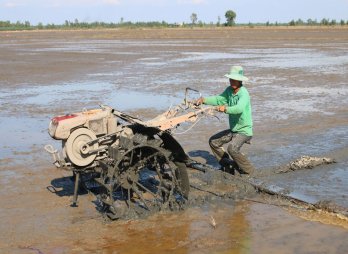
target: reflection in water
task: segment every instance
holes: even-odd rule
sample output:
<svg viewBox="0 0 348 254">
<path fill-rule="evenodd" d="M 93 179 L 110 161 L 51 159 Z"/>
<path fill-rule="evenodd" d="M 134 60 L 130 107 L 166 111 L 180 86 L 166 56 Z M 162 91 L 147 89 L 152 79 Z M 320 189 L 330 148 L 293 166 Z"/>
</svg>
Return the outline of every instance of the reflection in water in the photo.
<svg viewBox="0 0 348 254">
<path fill-rule="evenodd" d="M 230 239 L 231 243 L 230 247 L 228 249 L 225 253 L 248 253 L 250 249 L 251 239 L 251 233 L 250 224 L 247 218 L 247 214 L 249 211 L 249 207 L 242 203 L 242 204 L 236 207 L 236 209 L 229 220 L 228 227 L 228 235 Z"/>
<path fill-rule="evenodd" d="M 323 224 L 306 221 L 298 217 L 283 212 L 281 208 L 274 207 L 258 204 L 254 204 L 250 206 L 249 213 L 247 217 L 250 223 L 251 237 L 251 246 L 250 253 L 337 253 L 345 253 L 348 248 L 347 238 L 348 234 L 346 229 L 338 227 L 329 227 Z"/>
<path fill-rule="evenodd" d="M 39 110 L 43 109 L 47 110 L 48 107 L 52 108 L 52 112 L 55 108 L 64 107 L 66 111 L 77 110 L 82 110 L 82 109 L 71 106 L 77 102 L 83 103 L 83 107 L 91 105 L 94 107 L 98 107 L 98 103 L 109 105 L 120 110 L 140 108 L 160 108 L 167 109 L 172 103 L 176 104 L 180 103 L 182 98 L 178 98 L 173 96 L 162 95 L 143 92 L 132 91 L 121 89 L 115 89 L 113 84 L 105 82 L 93 82 L 88 81 L 68 84 L 59 84 L 47 86 L 27 86 L 14 89 L 0 89 L 0 106 L 15 104 L 18 106 L 23 106 L 23 113 L 35 106 Z M 76 93 L 85 100 L 82 101 L 76 100 Z M 11 107 L 6 110 L 9 113 L 16 109 Z M 66 107 L 68 102 L 71 107 Z M 92 105 L 91 101 L 95 101 Z"/>
<path fill-rule="evenodd" d="M 348 249 L 348 244 L 345 240 L 347 236 L 347 230 L 339 227 L 328 227 L 323 224 L 307 221 L 287 213 L 282 208 L 255 203 L 251 203 L 244 200 L 233 205 L 224 203 L 216 203 L 208 207 L 204 206 L 200 208 L 191 208 L 183 212 L 158 214 L 143 220 L 113 222 L 107 225 L 101 224 L 95 226 L 97 234 L 91 239 L 80 240 L 73 243 L 73 249 L 77 249 L 82 252 L 88 251 L 92 252 L 101 251 L 106 254 L 110 253 L 178 253 L 182 254 L 199 253 L 239 254 L 252 253 L 346 253 L 337 250 L 344 250 Z M 210 221 L 211 216 L 215 219 L 217 226 L 213 227 Z M 312 215 L 312 219 L 316 218 Z"/>
<path fill-rule="evenodd" d="M 102 247 L 104 253 L 187 253 L 247 253 L 250 248 L 251 235 L 249 223 L 246 216 L 249 211 L 248 205 L 241 203 L 234 207 L 224 204 L 220 204 L 216 207 L 205 207 L 203 213 L 201 210 L 193 208 L 178 214 L 169 213 L 154 216 L 145 220 L 131 221 L 120 224 L 116 223 L 110 226 L 110 231 L 115 230 L 115 235 L 104 238 L 105 243 Z M 210 216 L 214 218 L 217 224 L 215 228 L 211 225 Z"/>
</svg>

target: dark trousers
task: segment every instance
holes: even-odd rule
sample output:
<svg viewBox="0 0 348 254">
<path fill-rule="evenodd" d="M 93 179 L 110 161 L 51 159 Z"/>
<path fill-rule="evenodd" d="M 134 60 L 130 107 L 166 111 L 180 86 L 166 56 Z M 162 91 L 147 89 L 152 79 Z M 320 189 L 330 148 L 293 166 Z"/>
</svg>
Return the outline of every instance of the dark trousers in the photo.
<svg viewBox="0 0 348 254">
<path fill-rule="evenodd" d="M 209 144 L 211 148 L 213 153 L 221 165 L 224 166 L 223 163 L 224 159 L 228 159 L 231 157 L 235 162 L 238 166 L 241 173 L 245 173 L 249 174 L 253 173 L 254 169 L 253 165 L 251 163 L 245 155 L 240 152 L 240 150 L 243 144 L 251 140 L 252 136 L 247 136 L 239 133 L 235 133 L 228 129 L 217 133 L 209 139 Z M 222 145 L 230 143 L 227 148 L 227 154 Z"/>
</svg>

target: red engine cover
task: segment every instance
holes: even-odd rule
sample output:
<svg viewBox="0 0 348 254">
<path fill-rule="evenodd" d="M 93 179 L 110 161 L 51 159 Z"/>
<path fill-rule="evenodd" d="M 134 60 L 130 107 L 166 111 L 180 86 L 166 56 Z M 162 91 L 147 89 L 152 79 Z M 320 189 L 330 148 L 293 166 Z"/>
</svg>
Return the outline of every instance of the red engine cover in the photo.
<svg viewBox="0 0 348 254">
<path fill-rule="evenodd" d="M 72 114 L 68 114 L 70 115 L 58 116 L 53 118 L 52 121 L 54 124 L 57 124 L 61 121 L 72 118 L 77 117 L 77 115 Z"/>
</svg>

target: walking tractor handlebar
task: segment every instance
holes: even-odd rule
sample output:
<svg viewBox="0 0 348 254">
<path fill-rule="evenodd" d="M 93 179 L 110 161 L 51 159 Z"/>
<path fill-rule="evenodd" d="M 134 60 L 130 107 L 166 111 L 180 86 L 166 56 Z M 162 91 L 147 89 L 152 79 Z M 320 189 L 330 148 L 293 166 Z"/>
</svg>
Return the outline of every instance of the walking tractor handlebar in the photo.
<svg viewBox="0 0 348 254">
<path fill-rule="evenodd" d="M 185 88 L 185 97 L 183 103 L 169 108 L 168 110 L 154 118 L 144 123 L 146 126 L 159 128 L 161 130 L 169 130 L 173 129 L 177 127 L 183 123 L 190 122 L 196 124 L 200 119 L 206 115 L 215 116 L 214 114 L 217 110 L 217 106 L 205 106 L 196 104 L 197 99 L 195 100 L 188 99 L 189 91 L 197 92 L 201 98 L 201 94 L 198 90 L 190 88 Z M 193 127 L 191 125 L 190 129 Z"/>
</svg>

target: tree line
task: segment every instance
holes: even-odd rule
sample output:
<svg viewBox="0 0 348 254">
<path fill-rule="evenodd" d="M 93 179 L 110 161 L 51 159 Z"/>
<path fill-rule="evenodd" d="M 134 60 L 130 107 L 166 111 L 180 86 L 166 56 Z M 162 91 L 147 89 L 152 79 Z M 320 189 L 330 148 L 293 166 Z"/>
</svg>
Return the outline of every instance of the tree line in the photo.
<svg viewBox="0 0 348 254">
<path fill-rule="evenodd" d="M 13 23 L 9 21 L 0 21 L 0 30 L 25 30 L 58 29 L 85 29 L 108 28 L 161 28 L 184 27 L 205 27 L 238 26 L 247 26 L 251 27 L 260 26 L 336 26 L 340 25 L 343 26 L 348 25 L 348 20 L 343 20 L 337 21 L 334 19 L 328 19 L 324 18 L 318 22 L 316 19 L 308 19 L 304 22 L 302 19 L 292 20 L 289 22 L 282 23 L 278 22 L 254 23 L 250 22 L 246 24 L 242 23 L 236 24 L 235 20 L 237 15 L 233 10 L 228 10 L 225 14 L 226 22 L 221 22 L 221 18 L 219 15 L 216 23 L 212 22 L 208 23 L 198 20 L 198 16 L 196 13 L 192 13 L 190 17 L 191 23 L 169 23 L 165 21 L 160 22 L 156 21 L 146 22 L 136 22 L 126 21 L 126 23 L 122 17 L 118 23 L 110 22 L 112 23 L 102 22 L 81 22 L 77 19 L 73 20 L 74 21 L 67 20 L 62 24 L 56 24 L 52 23 L 44 24 L 41 22 L 36 25 L 32 25 L 28 20 L 23 22 L 19 21 Z"/>
</svg>

